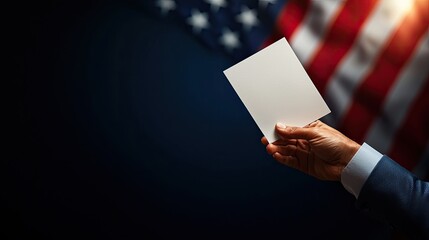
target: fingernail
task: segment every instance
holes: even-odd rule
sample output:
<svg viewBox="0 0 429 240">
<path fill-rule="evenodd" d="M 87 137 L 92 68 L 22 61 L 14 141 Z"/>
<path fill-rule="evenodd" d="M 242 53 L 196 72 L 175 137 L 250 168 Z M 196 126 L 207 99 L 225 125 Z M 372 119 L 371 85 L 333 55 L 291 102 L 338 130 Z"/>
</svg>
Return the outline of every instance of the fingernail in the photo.
<svg viewBox="0 0 429 240">
<path fill-rule="evenodd" d="M 283 129 L 287 127 L 285 125 L 281 123 L 277 123 L 276 126 L 281 129 Z"/>
</svg>

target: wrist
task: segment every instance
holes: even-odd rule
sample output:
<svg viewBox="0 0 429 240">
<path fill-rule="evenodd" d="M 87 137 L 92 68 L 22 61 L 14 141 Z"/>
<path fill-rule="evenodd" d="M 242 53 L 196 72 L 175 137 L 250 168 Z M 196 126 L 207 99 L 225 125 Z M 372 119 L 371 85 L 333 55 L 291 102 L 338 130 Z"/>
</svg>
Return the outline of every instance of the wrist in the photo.
<svg viewBox="0 0 429 240">
<path fill-rule="evenodd" d="M 361 145 L 350 139 L 349 140 L 347 144 L 348 153 L 344 160 L 347 165 L 356 154 L 360 148 L 361 146 Z"/>
<path fill-rule="evenodd" d="M 344 169 L 349 163 L 351 161 L 358 151 L 360 149 L 361 145 L 350 139 L 347 140 L 349 141 L 345 141 L 346 146 L 345 147 L 344 155 L 341 159 L 340 168 L 338 179 L 339 180 L 341 179 L 341 175 Z"/>
</svg>

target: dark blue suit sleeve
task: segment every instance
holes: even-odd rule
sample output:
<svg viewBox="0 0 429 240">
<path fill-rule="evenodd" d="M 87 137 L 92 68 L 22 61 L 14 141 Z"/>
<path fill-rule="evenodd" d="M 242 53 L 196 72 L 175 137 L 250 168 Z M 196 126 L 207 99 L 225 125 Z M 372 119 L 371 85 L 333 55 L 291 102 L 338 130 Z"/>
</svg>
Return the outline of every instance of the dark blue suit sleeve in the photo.
<svg viewBox="0 0 429 240">
<path fill-rule="evenodd" d="M 383 220 L 387 222 L 394 228 L 402 232 L 413 239 L 429 239 L 429 183 L 420 180 L 386 156 L 383 156 L 363 186 L 359 195 L 357 203 L 357 207 L 375 217 Z"/>
</svg>

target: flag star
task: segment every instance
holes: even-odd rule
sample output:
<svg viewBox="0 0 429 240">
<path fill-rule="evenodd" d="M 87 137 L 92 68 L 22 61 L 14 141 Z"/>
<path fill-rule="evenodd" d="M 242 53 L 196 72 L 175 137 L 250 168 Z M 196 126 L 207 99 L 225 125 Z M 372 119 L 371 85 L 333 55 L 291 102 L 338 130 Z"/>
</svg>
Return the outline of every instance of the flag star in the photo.
<svg viewBox="0 0 429 240">
<path fill-rule="evenodd" d="M 188 23 L 192 26 L 194 31 L 196 32 L 200 32 L 201 30 L 209 27 L 209 24 L 208 17 L 207 13 L 201 13 L 201 12 L 197 10 L 193 10 L 191 15 L 188 19 Z"/>
<path fill-rule="evenodd" d="M 259 5 L 262 7 L 266 7 L 270 4 L 275 4 L 277 0 L 259 0 Z"/>
<path fill-rule="evenodd" d="M 161 9 L 162 14 L 165 14 L 172 10 L 174 10 L 176 7 L 176 3 L 172 0 L 158 0 L 157 3 L 157 4 Z"/>
<path fill-rule="evenodd" d="M 243 7 L 242 11 L 237 17 L 237 21 L 243 24 L 245 29 L 249 31 L 252 27 L 257 25 L 258 24 L 258 20 L 256 15 L 256 11 L 254 10 L 248 9 L 247 7 Z"/>
<path fill-rule="evenodd" d="M 220 39 L 221 44 L 225 46 L 226 49 L 230 51 L 234 49 L 234 48 L 238 48 L 240 45 L 238 34 L 227 29 L 227 30 L 224 31 Z"/>
<path fill-rule="evenodd" d="M 213 11 L 217 12 L 218 11 L 220 7 L 226 7 L 227 4 L 225 0 L 206 0 L 206 2 L 210 4 Z"/>
</svg>

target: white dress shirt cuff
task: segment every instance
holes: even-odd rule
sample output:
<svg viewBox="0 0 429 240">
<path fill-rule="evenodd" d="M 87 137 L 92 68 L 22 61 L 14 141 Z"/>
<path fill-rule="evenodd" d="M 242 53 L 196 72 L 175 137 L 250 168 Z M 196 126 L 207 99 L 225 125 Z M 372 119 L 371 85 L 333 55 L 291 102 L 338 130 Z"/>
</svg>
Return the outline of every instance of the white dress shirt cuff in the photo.
<svg viewBox="0 0 429 240">
<path fill-rule="evenodd" d="M 348 164 L 343 170 L 341 174 L 341 182 L 345 189 L 351 193 L 357 198 L 358 198 L 361 189 L 369 176 L 377 164 L 382 158 L 382 154 L 381 154 L 370 146 L 368 144 L 364 143 L 359 149 Z"/>
</svg>

